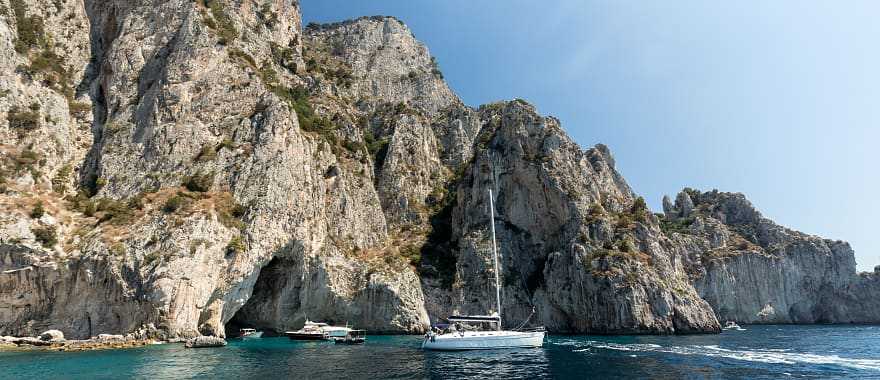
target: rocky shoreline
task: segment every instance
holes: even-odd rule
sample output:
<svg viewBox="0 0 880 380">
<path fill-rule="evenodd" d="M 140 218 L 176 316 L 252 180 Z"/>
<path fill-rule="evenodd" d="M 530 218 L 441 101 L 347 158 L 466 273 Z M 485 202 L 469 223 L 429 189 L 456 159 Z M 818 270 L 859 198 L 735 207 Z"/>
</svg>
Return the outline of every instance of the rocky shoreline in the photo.
<svg viewBox="0 0 880 380">
<path fill-rule="evenodd" d="M 0 351 L 8 351 L 19 350 L 23 351 L 34 350 L 69 351 L 83 351 L 132 348 L 161 343 L 161 341 L 150 339 L 141 339 L 118 335 L 103 334 L 99 336 L 84 340 L 44 340 L 34 337 L 18 337 L 4 336 L 0 337 Z"/>
<path fill-rule="evenodd" d="M 0 351 L 23 350 L 82 351 L 131 348 L 166 342 L 158 333 L 155 327 L 148 325 L 126 335 L 102 334 L 86 339 L 66 339 L 63 333 L 58 330 L 48 330 L 35 337 L 0 336 Z"/>
</svg>

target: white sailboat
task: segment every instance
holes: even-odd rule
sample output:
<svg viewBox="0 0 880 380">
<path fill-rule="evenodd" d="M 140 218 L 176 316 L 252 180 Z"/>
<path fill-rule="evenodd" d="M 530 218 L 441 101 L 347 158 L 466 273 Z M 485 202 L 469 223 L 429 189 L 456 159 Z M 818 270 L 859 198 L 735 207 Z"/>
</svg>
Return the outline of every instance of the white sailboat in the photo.
<svg viewBox="0 0 880 380">
<path fill-rule="evenodd" d="M 502 330 L 500 285 L 498 257 L 495 239 L 494 212 L 494 202 L 490 188 L 489 193 L 491 231 L 495 273 L 496 303 L 497 311 L 491 315 L 485 316 L 454 316 L 447 318 L 451 324 L 466 323 L 473 323 L 494 325 L 495 330 L 487 331 L 460 331 L 454 328 L 438 333 L 433 331 L 426 334 L 421 348 L 428 350 L 478 350 L 512 348 L 535 348 L 542 347 L 545 334 L 544 328 L 525 330 Z"/>
</svg>

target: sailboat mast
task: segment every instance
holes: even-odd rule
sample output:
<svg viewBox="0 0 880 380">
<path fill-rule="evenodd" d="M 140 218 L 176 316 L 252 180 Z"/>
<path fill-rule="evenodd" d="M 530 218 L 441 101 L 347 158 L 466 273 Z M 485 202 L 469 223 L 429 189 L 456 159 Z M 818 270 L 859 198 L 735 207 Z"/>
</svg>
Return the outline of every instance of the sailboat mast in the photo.
<svg viewBox="0 0 880 380">
<path fill-rule="evenodd" d="M 490 205 L 490 219 L 494 265 L 495 279 L 496 295 L 497 313 L 499 318 L 497 326 L 497 330 L 501 331 L 501 310 L 500 287 L 499 267 L 495 233 L 494 212 L 494 205 L 492 189 L 488 189 Z"/>
</svg>

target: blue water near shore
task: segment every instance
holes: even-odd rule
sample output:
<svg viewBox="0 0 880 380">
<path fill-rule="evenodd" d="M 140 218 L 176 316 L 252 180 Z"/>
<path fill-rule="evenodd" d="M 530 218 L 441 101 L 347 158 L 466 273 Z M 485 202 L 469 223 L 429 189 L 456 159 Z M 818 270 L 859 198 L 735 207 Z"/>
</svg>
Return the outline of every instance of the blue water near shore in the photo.
<svg viewBox="0 0 880 380">
<path fill-rule="evenodd" d="M 717 335 L 673 336 L 548 336 L 543 349 L 507 350 L 488 352 L 425 352 L 419 349 L 421 336 L 370 336 L 365 346 L 346 346 L 325 342 L 294 342 L 284 338 L 233 340 L 224 348 L 186 349 L 181 344 L 165 344 L 133 349 L 66 353 L 60 352 L 0 352 L 0 377 L 19 379 L 41 378 L 99 379 L 258 378 L 345 379 L 476 378 L 685 378 L 880 378 L 880 327 L 876 326 L 745 326 L 746 331 L 725 332 Z"/>
</svg>

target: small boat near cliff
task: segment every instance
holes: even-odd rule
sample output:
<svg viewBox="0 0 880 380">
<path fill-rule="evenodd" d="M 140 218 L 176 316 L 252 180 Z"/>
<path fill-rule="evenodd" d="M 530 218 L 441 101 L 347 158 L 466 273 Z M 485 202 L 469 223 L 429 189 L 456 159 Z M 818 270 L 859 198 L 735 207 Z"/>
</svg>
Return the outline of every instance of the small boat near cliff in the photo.
<svg viewBox="0 0 880 380">
<path fill-rule="evenodd" d="M 286 332 L 283 334 L 292 340 L 307 340 L 311 341 L 318 340 L 325 340 L 329 339 L 329 334 L 322 328 L 327 325 L 323 323 L 318 323 L 307 320 L 304 325 L 300 330 Z"/>
<path fill-rule="evenodd" d="M 322 322 L 314 322 L 307 319 L 303 327 L 300 330 L 284 332 L 286 336 L 293 340 L 326 340 L 336 338 L 345 338 L 349 332 L 354 331 L 348 326 L 332 326 Z"/>
<path fill-rule="evenodd" d="M 346 344 L 351 345 L 364 344 L 366 340 L 366 330 L 349 330 L 344 337 L 340 338 L 334 338 L 334 342 L 337 344 Z"/>
<path fill-rule="evenodd" d="M 243 339 L 259 338 L 262 336 L 262 332 L 256 330 L 252 328 L 242 328 L 239 333 L 239 337 Z"/>
<path fill-rule="evenodd" d="M 727 321 L 724 328 L 722 329 L 727 330 L 740 331 L 744 331 L 746 330 L 742 328 L 734 321 Z"/>
</svg>

